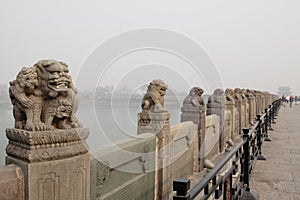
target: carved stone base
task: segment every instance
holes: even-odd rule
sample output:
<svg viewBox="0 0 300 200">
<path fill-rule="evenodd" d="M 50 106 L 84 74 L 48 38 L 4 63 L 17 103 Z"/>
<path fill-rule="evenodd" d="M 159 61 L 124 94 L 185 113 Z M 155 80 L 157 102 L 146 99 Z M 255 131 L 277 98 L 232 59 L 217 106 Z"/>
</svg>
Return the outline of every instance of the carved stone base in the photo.
<svg viewBox="0 0 300 200">
<path fill-rule="evenodd" d="M 25 162 L 19 159 L 8 156 L 6 158 L 6 164 L 10 164 L 13 163 L 21 167 L 24 175 L 25 185 L 25 200 L 41 200 L 39 199 L 48 200 L 58 199 L 71 200 L 75 199 L 82 200 L 89 200 L 90 190 L 89 192 L 90 184 L 90 177 L 89 170 L 90 166 L 89 159 L 89 154 L 84 155 L 76 156 L 69 158 L 51 161 L 38 162 L 32 163 Z"/>
<path fill-rule="evenodd" d="M 156 134 L 156 152 L 157 156 L 156 161 L 156 169 L 155 186 L 156 184 L 155 193 L 156 199 L 168 199 L 169 195 L 171 192 L 170 167 L 170 148 L 168 147 L 169 143 L 170 135 L 170 125 L 169 121 L 170 117 L 170 113 L 166 111 L 162 112 L 149 112 L 143 111 L 140 113 L 138 113 L 138 134 L 148 133 L 152 133 Z"/>
<path fill-rule="evenodd" d="M 198 142 L 198 148 L 199 153 L 198 164 L 198 168 L 197 172 L 200 172 L 204 167 L 204 152 L 200 150 L 206 148 L 204 147 L 205 143 L 204 144 L 205 138 L 205 118 L 206 120 L 205 111 L 205 107 L 203 106 L 198 107 L 194 106 L 187 105 L 183 107 L 181 107 L 181 122 L 191 121 L 198 126 L 198 134 L 197 138 Z"/>
<path fill-rule="evenodd" d="M 165 128 L 169 129 L 170 123 L 169 125 L 170 113 L 168 112 L 160 112 L 154 113 L 156 112 L 149 112 L 143 111 L 140 113 L 138 113 L 138 129 L 137 133 L 140 134 L 147 133 L 151 133 L 158 134 L 162 131 L 170 131 Z"/>
<path fill-rule="evenodd" d="M 4 166 L 0 166 L 0 199 L 3 200 L 23 200 L 24 198 L 24 179 L 23 174 L 20 167 L 19 167 L 15 165 L 8 165 Z"/>
<path fill-rule="evenodd" d="M 7 155 L 23 160 L 27 162 L 37 162 L 55 160 L 79 155 L 88 153 L 87 147 L 84 141 L 87 137 L 89 132 L 87 128 L 69 129 L 63 130 L 41 131 L 31 131 L 16 129 L 10 129 L 6 129 L 6 135 L 9 140 L 9 144 L 7 145 L 6 150 Z"/>
<path fill-rule="evenodd" d="M 6 135 L 9 140 L 6 150 L 7 154 L 6 160 L 6 164 L 15 164 L 21 167 L 24 175 L 25 189 L 25 200 L 45 200 L 62 199 L 71 200 L 76 199 L 81 200 L 85 200 L 89 199 L 90 181 L 90 166 L 88 150 L 84 140 L 88 137 L 88 129 L 84 128 L 79 128 L 77 129 L 72 129 L 45 131 L 29 131 L 17 129 L 6 129 Z"/>
</svg>

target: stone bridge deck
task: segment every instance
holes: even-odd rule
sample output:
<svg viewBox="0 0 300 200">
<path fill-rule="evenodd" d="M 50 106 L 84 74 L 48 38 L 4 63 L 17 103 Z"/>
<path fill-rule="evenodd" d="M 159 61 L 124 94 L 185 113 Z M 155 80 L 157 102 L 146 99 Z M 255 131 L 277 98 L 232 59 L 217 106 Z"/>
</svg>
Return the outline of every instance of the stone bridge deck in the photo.
<svg viewBox="0 0 300 200">
<path fill-rule="evenodd" d="M 250 185 L 251 191 L 258 192 L 260 200 L 300 200 L 300 105 L 293 105 L 293 107 L 286 106 L 282 106 L 279 112 L 279 116 L 277 117 L 276 124 L 273 124 L 274 131 L 270 131 L 268 135 L 272 138 L 272 142 L 264 142 L 262 149 L 263 154 L 267 157 L 267 161 L 257 161 L 256 165 L 251 175 Z"/>
</svg>

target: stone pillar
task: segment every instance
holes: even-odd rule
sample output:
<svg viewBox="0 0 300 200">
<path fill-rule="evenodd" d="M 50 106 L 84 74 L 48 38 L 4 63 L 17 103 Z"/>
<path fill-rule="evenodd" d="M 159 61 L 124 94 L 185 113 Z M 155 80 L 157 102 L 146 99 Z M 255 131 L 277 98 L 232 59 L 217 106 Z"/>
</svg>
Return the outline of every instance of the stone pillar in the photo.
<svg viewBox="0 0 300 200">
<path fill-rule="evenodd" d="M 261 93 L 262 103 L 262 107 L 261 108 L 264 112 L 265 108 L 267 108 L 266 96 L 265 95 L 263 92 L 259 92 Z"/>
<path fill-rule="evenodd" d="M 207 105 L 207 110 L 206 114 L 209 115 L 215 114 L 219 117 L 220 121 L 219 130 L 219 152 L 222 152 L 224 149 L 224 124 L 225 106 L 225 100 L 224 91 L 221 89 L 216 89 L 213 94 L 209 97 Z"/>
<path fill-rule="evenodd" d="M 256 116 L 258 115 L 257 108 L 257 98 L 255 92 L 252 90 L 251 92 L 253 96 L 253 100 L 254 114 L 254 118 L 255 120 L 253 121 L 256 121 Z"/>
<path fill-rule="evenodd" d="M 261 103 L 260 98 L 260 94 L 259 96 L 258 91 L 254 91 L 255 96 L 256 108 L 256 115 L 260 115 L 261 113 L 261 106 L 260 101 Z"/>
<path fill-rule="evenodd" d="M 225 92 L 226 94 L 226 102 L 225 106 L 226 110 L 230 111 L 231 113 L 232 118 L 231 121 L 231 139 L 234 140 L 239 134 L 239 114 L 236 107 L 236 103 L 234 99 L 234 91 L 231 89 L 227 88 Z"/>
<path fill-rule="evenodd" d="M 15 128 L 6 129 L 6 133 L 9 143 L 6 148 L 6 164 L 17 164 L 22 170 L 24 175 L 25 189 L 25 200 L 48 200 L 58 199 L 71 200 L 75 199 L 80 200 L 86 200 L 90 199 L 90 165 L 88 151 L 85 141 L 88 135 L 88 129 L 82 127 L 75 115 L 79 105 L 78 92 L 73 83 L 69 71 L 68 65 L 64 62 L 53 60 L 42 60 L 30 67 L 23 67 L 14 80 L 10 82 L 9 92 L 11 101 L 13 106 L 13 115 L 15 119 Z"/>
<path fill-rule="evenodd" d="M 259 93 L 257 97 L 258 97 L 258 103 L 259 107 L 258 111 L 259 109 L 259 114 L 265 113 L 264 112 L 263 106 L 264 108 L 263 103 L 263 99 L 261 94 Z"/>
<path fill-rule="evenodd" d="M 253 124 L 255 120 L 255 98 L 252 94 L 250 90 L 247 90 L 245 94 L 246 97 L 248 102 L 249 108 L 249 112 L 248 123 Z"/>
<path fill-rule="evenodd" d="M 90 168 L 88 150 L 84 141 L 88 135 L 88 129 L 76 129 L 45 131 L 37 131 L 39 132 L 16 129 L 6 129 L 6 135 L 9 140 L 6 150 L 7 151 L 6 164 L 17 164 L 22 170 L 24 175 L 25 185 L 25 200 L 55 199 L 59 199 L 74 200 L 72 199 L 88 200 L 90 192 L 89 191 L 90 178 L 89 169 Z"/>
<path fill-rule="evenodd" d="M 21 168 L 13 164 L 11 165 L 1 166 L 0 169 L 0 199 L 3 200 L 24 200 L 24 179 L 23 174 Z"/>
<path fill-rule="evenodd" d="M 164 96 L 167 90 L 167 86 L 162 80 L 158 79 L 151 82 L 148 87 L 147 92 L 143 97 L 142 106 L 143 111 L 138 114 L 138 127 L 137 134 L 152 133 L 156 134 L 156 173 L 155 182 L 156 188 L 155 195 L 155 199 L 168 199 L 172 191 L 172 186 L 170 178 L 170 149 L 169 145 L 170 141 L 170 125 L 169 121 L 170 117 L 170 113 L 164 108 Z"/>
<path fill-rule="evenodd" d="M 156 134 L 156 176 L 155 180 L 156 190 L 156 199 L 167 199 L 171 191 L 170 168 L 170 150 L 169 145 L 170 129 L 170 125 L 169 121 L 170 117 L 170 113 L 166 111 L 167 112 L 155 113 L 147 113 L 144 111 L 140 112 L 142 113 L 138 113 L 138 134 L 148 133 L 152 133 Z"/>
<path fill-rule="evenodd" d="M 241 133 L 243 124 L 242 123 L 242 100 L 239 93 L 236 90 L 238 89 L 235 89 L 234 94 L 235 106 L 239 114 L 238 127 L 239 127 L 238 130 L 240 136 Z"/>
<path fill-rule="evenodd" d="M 191 121 L 198 126 L 198 151 L 199 155 L 198 160 L 198 166 L 195 167 L 196 171 L 199 172 L 204 168 L 204 149 L 205 142 L 204 144 L 205 138 L 205 118 L 206 120 L 205 113 L 205 105 L 203 100 L 201 96 L 204 92 L 202 88 L 197 87 L 193 87 L 195 88 L 192 88 L 189 95 L 185 98 L 183 103 L 183 107 L 181 107 L 181 122 L 190 121 Z"/>
<path fill-rule="evenodd" d="M 249 114 L 249 104 L 248 104 L 246 96 L 241 92 L 240 94 L 242 98 L 242 105 L 244 114 L 243 119 L 244 117 L 243 123 L 242 121 L 243 127 L 241 128 L 244 128 L 248 126 L 249 117 L 248 112 Z"/>
</svg>

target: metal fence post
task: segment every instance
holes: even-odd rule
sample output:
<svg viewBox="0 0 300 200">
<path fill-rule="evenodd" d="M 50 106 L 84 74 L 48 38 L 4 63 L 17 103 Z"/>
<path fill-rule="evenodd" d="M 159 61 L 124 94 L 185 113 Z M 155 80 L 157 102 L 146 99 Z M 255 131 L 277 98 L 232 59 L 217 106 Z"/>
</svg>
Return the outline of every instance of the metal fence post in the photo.
<svg viewBox="0 0 300 200">
<path fill-rule="evenodd" d="M 190 200 L 190 196 L 188 195 L 187 194 L 187 193 L 190 188 L 190 180 L 188 179 L 175 179 L 173 182 L 173 191 L 176 191 L 176 195 L 173 196 L 173 200 Z"/>
<path fill-rule="evenodd" d="M 262 121 L 261 119 L 261 115 L 257 115 L 257 117 L 258 125 L 256 130 L 257 138 L 258 154 L 258 155 L 257 159 L 260 160 L 267 160 L 267 157 L 266 159 L 265 155 L 262 154 L 262 145 L 263 141 L 262 132 L 261 128 L 262 129 L 261 125 Z"/>
<path fill-rule="evenodd" d="M 250 166 L 250 140 L 249 129 L 245 129 L 247 128 L 243 129 L 243 139 L 246 140 L 246 141 L 243 146 L 244 156 L 243 169 L 244 167 L 243 178 L 243 184 L 246 185 L 245 191 L 244 192 L 241 198 L 242 199 L 252 200 L 256 200 L 257 198 L 254 194 L 250 192 L 250 183 L 249 185 L 250 177 L 250 172 L 249 174 Z"/>
<path fill-rule="evenodd" d="M 276 102 L 272 102 L 272 123 L 275 124 L 276 124 L 275 119 L 276 119 L 275 115 L 276 111 Z"/>
<path fill-rule="evenodd" d="M 265 136 L 264 141 L 268 141 L 268 142 L 272 141 L 270 137 L 268 135 L 269 121 L 269 115 L 267 107 L 265 110 L 265 117 L 264 121 L 265 131 Z"/>
<path fill-rule="evenodd" d="M 249 172 L 250 156 L 250 151 L 249 147 L 250 143 L 249 129 L 248 128 L 244 128 L 243 131 L 243 136 L 242 136 L 245 141 L 246 139 L 246 141 L 243 146 L 244 155 L 243 170 L 243 183 L 247 185 L 247 189 L 249 186 Z"/>
<path fill-rule="evenodd" d="M 267 106 L 269 107 L 268 112 L 269 112 L 268 116 L 268 120 L 269 130 L 272 131 L 273 131 L 272 125 L 273 111 L 272 113 L 273 110 L 272 105 Z"/>
</svg>

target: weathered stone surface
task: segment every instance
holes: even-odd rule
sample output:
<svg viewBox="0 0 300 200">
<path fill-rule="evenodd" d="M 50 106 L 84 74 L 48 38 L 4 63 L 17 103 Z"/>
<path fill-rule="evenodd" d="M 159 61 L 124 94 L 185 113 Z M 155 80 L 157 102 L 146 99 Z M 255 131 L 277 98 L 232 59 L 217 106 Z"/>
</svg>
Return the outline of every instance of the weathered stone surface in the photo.
<svg viewBox="0 0 300 200">
<path fill-rule="evenodd" d="M 219 123 L 219 142 L 220 140 L 219 146 L 220 144 L 219 148 L 220 152 L 223 151 L 224 147 L 224 120 L 225 104 L 225 100 L 224 91 L 221 89 L 216 89 L 213 94 L 209 97 L 207 105 L 207 109 L 206 114 L 209 115 L 216 114 L 219 118 L 220 119 Z"/>
<path fill-rule="evenodd" d="M 219 153 L 219 130 L 220 120 L 218 116 L 214 114 L 212 115 L 210 115 L 206 116 L 206 133 L 204 151 L 205 152 L 204 155 L 205 159 L 211 160 L 211 159 Z"/>
<path fill-rule="evenodd" d="M 255 109 L 256 111 L 255 98 L 253 94 L 252 94 L 251 90 L 248 89 L 243 91 L 248 101 L 249 108 L 248 117 L 248 122 L 249 124 L 253 124 L 255 120 L 256 116 Z"/>
<path fill-rule="evenodd" d="M 138 134 L 149 133 L 154 133 L 158 134 L 160 132 L 164 130 L 167 130 L 170 125 L 169 126 L 170 113 L 168 112 L 155 113 L 142 111 L 141 113 L 138 113 Z"/>
<path fill-rule="evenodd" d="M 167 88 L 167 84 L 163 81 L 160 79 L 156 79 L 158 80 L 153 80 L 149 85 L 147 91 L 147 92 L 144 96 L 142 102 L 142 107 L 143 111 L 159 112 L 163 112 L 165 111 L 164 106 L 164 97 L 166 93 Z"/>
<path fill-rule="evenodd" d="M 36 162 L 53 160 L 65 158 L 79 155 L 88 153 L 87 147 L 84 141 L 88 135 L 88 129 L 84 128 L 80 128 L 78 129 L 55 130 L 51 131 L 31 131 L 16 129 L 6 129 L 6 135 L 9 140 L 6 150 L 7 155 L 23 160 L 27 162 Z"/>
<path fill-rule="evenodd" d="M 242 129 L 248 126 L 249 124 L 249 106 L 247 101 L 248 101 L 246 96 L 245 95 L 245 94 L 242 89 L 238 88 L 235 89 L 236 96 L 239 96 L 239 101 L 238 101 L 241 105 L 240 104 L 241 114 L 241 129 Z"/>
<path fill-rule="evenodd" d="M 234 113 L 233 116 L 233 130 L 232 135 L 233 133 L 232 137 L 233 141 L 236 137 L 240 136 L 241 132 L 240 133 L 239 120 L 240 122 L 239 118 L 240 114 L 239 113 L 235 108 L 233 112 Z"/>
<path fill-rule="evenodd" d="M 174 126 L 171 126 L 170 139 L 170 179 L 173 180 L 179 177 L 182 178 L 188 178 L 194 171 L 194 165 L 195 163 L 197 168 L 199 162 L 194 162 L 198 160 L 199 153 L 198 148 L 198 143 L 196 143 L 197 137 L 197 130 L 196 126 L 191 122 L 185 122 Z"/>
<path fill-rule="evenodd" d="M 155 160 L 156 138 L 155 134 L 144 134 L 134 139 L 127 139 L 119 142 L 112 146 L 102 148 L 92 153 L 91 160 L 91 178 L 90 182 L 91 188 L 91 192 L 90 199 L 117 199 L 154 199 L 155 181 Z"/>
<path fill-rule="evenodd" d="M 239 113 L 237 110 L 236 102 L 234 99 L 234 91 L 231 89 L 227 88 L 225 92 L 226 94 L 226 105 L 225 103 L 226 110 L 230 112 L 231 114 L 230 131 L 231 138 L 233 141 L 235 137 L 239 135 L 239 117 Z"/>
<path fill-rule="evenodd" d="M 67 64 L 53 60 L 41 60 L 32 67 L 25 67 L 20 71 L 15 80 L 10 82 L 9 92 L 12 104 L 14 109 L 13 109 L 15 121 L 15 128 L 19 129 L 23 129 L 31 131 L 42 131 L 56 129 L 62 129 L 77 128 L 81 126 L 75 116 L 78 105 L 77 91 L 72 81 Z"/>
<path fill-rule="evenodd" d="M 6 160 L 6 164 L 15 164 L 20 166 L 24 175 L 25 189 L 25 200 L 31 200 L 76 199 L 85 200 L 89 200 L 89 191 L 90 165 L 87 147 L 85 141 L 88 135 L 88 129 L 84 129 L 78 121 L 75 115 L 78 105 L 77 91 L 72 81 L 67 64 L 54 60 L 41 60 L 32 67 L 25 67 L 20 71 L 15 80 L 10 82 L 9 92 L 13 108 L 13 113 L 15 120 L 15 129 L 6 129 L 6 135 L 9 140 L 6 150 L 7 155 Z"/>
<path fill-rule="evenodd" d="M 232 115 L 230 111 L 226 110 L 225 112 L 224 127 L 224 149 L 228 148 L 230 145 L 229 146 L 228 141 L 231 141 L 231 137 L 232 129 L 231 131 L 232 125 L 231 127 L 232 119 Z"/>
<path fill-rule="evenodd" d="M 201 149 L 204 144 L 205 136 L 205 104 L 201 96 L 203 93 L 203 89 L 202 89 L 198 87 L 193 87 L 190 92 L 188 96 L 184 99 L 183 106 L 182 108 L 181 106 L 181 122 L 191 121 L 198 126 L 197 140 L 199 144 L 198 145 L 198 154 L 204 153 L 199 151 L 201 150 Z M 204 157 L 203 155 L 198 157 L 198 171 L 202 170 L 204 166 Z"/>
<path fill-rule="evenodd" d="M 89 177 L 90 179 L 89 168 L 90 163 L 89 161 L 89 157 L 86 153 L 85 155 L 73 156 L 75 157 L 52 161 L 48 161 L 32 163 L 28 163 L 18 159 L 8 156 L 6 158 L 6 164 L 11 164 L 13 163 L 21 167 L 24 175 L 25 185 L 25 200 L 56 199 L 60 199 L 71 200 L 76 199 L 85 200 L 89 200 Z"/>
<path fill-rule="evenodd" d="M 24 179 L 23 174 L 21 168 L 13 164 L 11 165 L 1 166 L 0 169 L 0 199 L 3 200 L 23 200 L 24 198 Z"/>
<path fill-rule="evenodd" d="M 238 131 L 240 135 L 244 126 L 244 117 L 243 112 L 244 108 L 241 95 L 240 94 L 240 89 L 238 88 L 237 87 L 234 91 L 234 96 L 235 104 L 237 111 L 239 114 L 238 121 L 239 119 L 239 126 L 238 126 L 239 128 Z"/>
<path fill-rule="evenodd" d="M 161 199 L 169 198 L 168 197 L 171 191 L 171 181 L 169 177 L 170 175 L 170 149 L 168 147 L 170 140 L 170 122 L 169 124 L 170 115 L 168 111 L 164 107 L 164 97 L 166 93 L 167 86 L 162 80 L 158 79 L 159 80 L 154 80 L 149 84 L 147 92 L 144 96 L 142 103 L 142 107 L 143 111 L 140 113 L 138 113 L 138 134 L 151 133 L 156 134 L 156 149 L 157 153 L 156 168 L 156 187 L 155 191 L 156 198 Z"/>
</svg>

